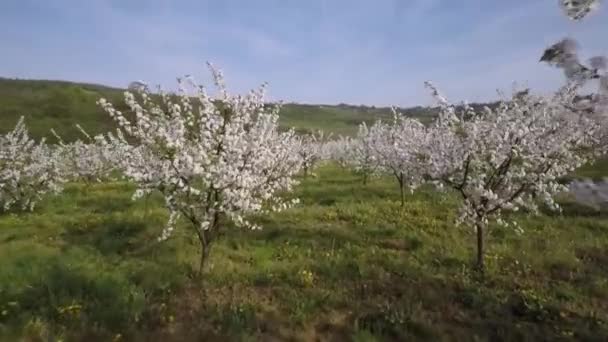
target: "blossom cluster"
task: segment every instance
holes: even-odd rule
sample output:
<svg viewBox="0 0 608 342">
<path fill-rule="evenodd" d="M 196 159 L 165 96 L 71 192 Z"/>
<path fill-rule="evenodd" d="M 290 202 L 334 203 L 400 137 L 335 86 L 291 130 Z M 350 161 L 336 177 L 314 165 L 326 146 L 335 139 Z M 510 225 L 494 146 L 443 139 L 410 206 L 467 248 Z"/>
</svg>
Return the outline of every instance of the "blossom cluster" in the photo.
<svg viewBox="0 0 608 342">
<path fill-rule="evenodd" d="M 528 92 L 518 93 L 510 99 L 502 102 L 495 108 L 477 112 L 465 105 L 459 113 L 442 98 L 438 97 L 441 110 L 441 118 L 431 131 L 434 138 L 428 140 L 427 154 L 429 158 L 429 177 L 457 190 L 463 198 L 460 220 L 475 225 L 487 225 L 490 219 L 499 219 L 502 210 L 516 211 L 520 209 L 537 212 L 539 199 L 550 208 L 560 209 L 553 199 L 556 193 L 568 189 L 558 181 L 562 177 L 568 175 L 577 168 L 595 158 L 601 130 L 597 121 L 572 109 L 572 103 L 576 96 L 576 87 L 564 87 L 550 98 L 532 95 Z"/>
<path fill-rule="evenodd" d="M 336 140 L 330 140 L 324 144 L 326 158 L 334 161 L 344 167 L 350 167 L 357 173 L 362 175 L 365 184 L 369 177 L 381 173 L 393 175 L 403 191 L 407 188 L 411 191 L 424 182 L 421 176 L 425 173 L 421 170 L 422 161 L 426 157 L 420 153 L 427 137 L 427 128 L 418 121 L 402 115 L 393 110 L 393 119 L 388 122 L 379 120 L 370 127 L 364 122 L 359 125 L 357 135 L 352 138 L 341 137 Z"/>
<path fill-rule="evenodd" d="M 70 180 L 89 182 L 98 182 L 111 179 L 112 174 L 118 170 L 118 166 L 121 160 L 126 157 L 125 149 L 123 145 L 113 143 L 118 141 L 110 132 L 106 135 L 101 134 L 91 137 L 81 126 L 76 125 L 87 142 L 81 140 L 77 140 L 66 144 L 59 135 L 53 130 L 51 131 L 58 141 L 56 148 L 58 161 L 63 175 Z"/>
<path fill-rule="evenodd" d="M 406 188 L 412 191 L 419 185 L 429 182 L 441 188 L 452 188 L 463 198 L 458 222 L 473 226 L 486 225 L 491 221 L 507 224 L 500 216 L 503 210 L 538 212 L 538 204 L 542 203 L 552 209 L 560 210 L 553 198 L 556 193 L 568 190 L 559 180 L 585 163 L 592 161 L 604 151 L 606 133 L 601 120 L 597 116 L 578 110 L 576 106 L 578 85 L 573 84 L 562 88 L 551 97 L 533 95 L 527 90 L 516 92 L 492 108 L 477 110 L 466 104 L 458 106 L 449 103 L 431 83 L 427 83 L 439 107 L 440 115 L 433 124 L 426 126 L 415 119 L 394 113 L 393 120 L 388 122 L 378 121 L 369 128 L 362 123 L 356 138 L 332 141 L 333 159 L 360 170 L 388 173 L 395 177 L 403 193 Z"/>
<path fill-rule="evenodd" d="M 298 154 L 302 164 L 302 169 L 305 175 L 315 175 L 313 172 L 320 162 L 329 158 L 328 150 L 324 147 L 326 137 L 323 131 L 317 131 L 315 132 L 301 136 L 301 143 Z"/>
<path fill-rule="evenodd" d="M 425 173 L 423 169 L 426 165 L 426 156 L 423 152 L 428 136 L 426 127 L 416 119 L 407 117 L 398 113 L 393 108 L 393 120 L 389 123 L 378 121 L 370 127 L 365 136 L 365 140 L 370 150 L 372 156 L 371 160 L 376 161 L 380 169 L 393 175 L 399 184 L 402 194 L 403 201 L 403 193 L 407 187 L 411 192 L 423 182 L 423 177 Z M 366 127 L 362 126 L 360 132 L 366 132 Z"/>
<path fill-rule="evenodd" d="M 368 178 L 381 172 L 381 160 L 379 155 L 378 155 L 376 146 L 374 144 L 379 140 L 369 132 L 370 130 L 365 122 L 362 122 L 359 126 L 356 138 L 352 142 L 350 152 L 350 165 L 354 168 L 355 172 L 361 174 L 363 177 L 363 184 L 367 183 Z"/>
<path fill-rule="evenodd" d="M 0 135 L 0 201 L 1 209 L 5 211 L 12 209 L 23 210 L 33 210 L 37 202 L 47 193 L 57 193 L 61 191 L 65 180 L 61 171 L 59 160 L 56 150 L 46 144 L 44 140 L 37 142 L 30 138 L 22 116 L 13 130 L 4 135 Z"/>
<path fill-rule="evenodd" d="M 356 141 L 356 140 L 350 137 L 340 136 L 336 139 L 329 140 L 323 143 L 320 147 L 321 160 L 330 160 L 336 163 L 341 167 L 346 168 L 350 166 L 352 161 L 352 150 Z"/>
<path fill-rule="evenodd" d="M 207 246 L 222 218 L 227 218 L 240 226 L 257 227 L 244 219 L 247 214 L 269 210 L 280 210 L 289 206 L 293 202 L 284 200 L 279 194 L 291 190 L 296 183 L 294 176 L 302 166 L 300 155 L 304 142 L 292 131 L 278 132 L 278 106 L 270 107 L 264 101 L 265 85 L 245 96 L 229 95 L 221 72 L 209 65 L 220 94 L 216 99 L 207 94 L 205 87 L 197 85 L 192 79 L 178 80 L 180 89 L 177 94 L 150 94 L 145 87 L 138 88 L 137 92 L 125 92 L 125 102 L 135 115 L 135 121 L 130 121 L 103 98 L 98 103 L 118 124 L 125 135 L 113 137 L 112 143 L 119 146 L 128 157 L 119 160 L 119 167 L 138 187 L 135 197 L 157 190 L 164 195 L 166 205 L 170 212 L 170 219 L 160 239 L 167 238 L 172 232 L 179 217 L 183 216 L 193 224 L 203 246 Z M 130 137 L 134 144 L 129 143 L 126 137 Z"/>
</svg>

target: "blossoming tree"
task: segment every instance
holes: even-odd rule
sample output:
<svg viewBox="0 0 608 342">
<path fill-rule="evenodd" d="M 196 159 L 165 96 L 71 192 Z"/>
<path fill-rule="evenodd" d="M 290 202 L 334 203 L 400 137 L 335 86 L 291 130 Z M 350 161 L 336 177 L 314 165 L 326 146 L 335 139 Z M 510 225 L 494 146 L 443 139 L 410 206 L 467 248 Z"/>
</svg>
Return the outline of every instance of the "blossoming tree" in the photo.
<svg viewBox="0 0 608 342">
<path fill-rule="evenodd" d="M 375 141 L 374 136 L 370 135 L 370 130 L 364 121 L 359 126 L 356 138 L 352 142 L 350 150 L 350 155 L 349 160 L 356 173 L 359 173 L 362 177 L 363 185 L 367 184 L 369 177 L 377 173 L 379 168 L 379 157 L 375 152 L 373 141 Z"/>
<path fill-rule="evenodd" d="M 325 139 L 328 139 L 321 130 L 301 136 L 302 142 L 298 153 L 302 162 L 302 167 L 305 177 L 315 174 L 311 172 L 319 165 L 319 162 L 327 158 L 328 156 L 325 152 L 324 147 Z"/>
<path fill-rule="evenodd" d="M 462 198 L 459 221 L 475 229 L 477 237 L 477 267 L 482 271 L 484 267 L 484 234 L 490 222 L 505 223 L 501 217 L 504 210 L 514 211 L 524 209 L 534 213 L 538 211 L 538 200 L 543 201 L 549 208 L 560 209 L 552 197 L 558 192 L 568 190 L 558 180 L 595 157 L 593 146 L 597 143 L 598 124 L 595 120 L 570 109 L 576 91 L 566 86 L 549 99 L 520 92 L 511 99 L 503 102 L 496 108 L 478 112 L 467 106 L 459 112 L 441 96 L 432 85 L 428 83 L 441 107 L 440 119 L 430 131 L 426 153 L 429 161 L 427 172 L 431 179 L 437 180 L 458 192 Z"/>
<path fill-rule="evenodd" d="M 0 203 L 4 211 L 14 208 L 21 210 L 33 210 L 37 202 L 47 193 L 57 193 L 61 191 L 64 182 L 64 178 L 60 169 L 56 151 L 46 144 L 44 140 L 37 143 L 29 136 L 22 116 L 13 130 L 4 135 L 0 135 Z"/>
<path fill-rule="evenodd" d="M 291 190 L 296 181 L 292 177 L 300 170 L 301 162 L 298 152 L 301 146 L 301 141 L 292 130 L 282 133 L 278 131 L 278 106 L 270 107 L 264 103 L 264 85 L 244 96 L 228 94 L 221 71 L 209 65 L 219 92 L 218 98 L 214 99 L 191 79 L 178 81 L 181 90 L 174 97 L 162 92 L 156 102 L 144 86 L 135 94 L 125 91 L 125 101 L 135 116 L 135 121 L 130 121 L 103 98 L 98 102 L 135 144 L 130 149 L 126 137 L 116 137 L 119 143 L 124 145 L 129 157 L 122 159 L 121 168 L 138 186 L 135 197 L 157 190 L 163 194 L 171 216 L 159 240 L 169 238 L 180 216 L 186 218 L 199 240 L 201 249 L 199 275 L 202 270 L 213 242 L 227 219 L 238 225 L 254 229 L 258 227 L 246 220 L 246 215 L 257 212 L 280 210 L 295 202 L 284 200 L 279 194 Z"/>
<path fill-rule="evenodd" d="M 51 131 L 58 141 L 57 154 L 64 175 L 71 179 L 84 181 L 85 183 L 96 182 L 109 179 L 122 159 L 126 157 L 120 145 L 113 144 L 116 140 L 110 133 L 107 137 L 101 134 L 91 137 L 80 125 L 76 125 L 86 140 L 87 142 L 80 140 L 68 143 L 64 142 L 62 138 L 53 130 Z"/>
<path fill-rule="evenodd" d="M 420 152 L 426 141 L 427 136 L 426 131 L 426 127 L 416 119 L 408 118 L 393 111 L 394 116 L 393 121 L 389 124 L 379 121 L 372 125 L 367 133 L 366 141 L 371 147 L 380 168 L 394 176 L 399 186 L 401 205 L 405 205 L 405 193 L 407 187 L 412 191 L 416 188 L 424 181 L 423 177 L 424 173 L 422 168 L 426 165 L 425 156 Z"/>
<path fill-rule="evenodd" d="M 322 150 L 321 154 L 323 160 L 329 160 L 333 161 L 343 168 L 349 167 L 351 160 L 351 151 L 355 142 L 351 137 L 338 136 L 338 138 L 336 139 L 329 140 L 322 144 L 321 148 Z"/>
</svg>

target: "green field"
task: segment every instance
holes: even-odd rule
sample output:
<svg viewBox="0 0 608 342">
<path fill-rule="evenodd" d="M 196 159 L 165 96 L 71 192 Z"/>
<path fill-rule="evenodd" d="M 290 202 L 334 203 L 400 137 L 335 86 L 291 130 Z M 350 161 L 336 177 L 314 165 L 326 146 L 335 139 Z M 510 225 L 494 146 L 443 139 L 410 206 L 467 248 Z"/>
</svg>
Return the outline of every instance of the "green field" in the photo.
<svg viewBox="0 0 608 342">
<path fill-rule="evenodd" d="M 194 277 L 198 261 L 198 242 L 185 221 L 169 241 L 156 242 L 168 216 L 159 196 L 132 202 L 133 185 L 121 182 L 88 185 L 71 183 L 61 195 L 46 198 L 31 214 L 0 213 L 0 341 L 26 340 L 129 341 L 252 340 L 273 341 L 296 340 L 376 341 L 443 340 L 560 340 L 608 341 L 608 216 L 561 199 L 565 212 L 529 217 L 522 214 L 513 217 L 526 229 L 522 236 L 502 227 L 492 227 L 487 243 L 487 270 L 483 279 L 473 269 L 475 238 L 470 229 L 453 226 L 458 198 L 424 189 L 408 196 L 405 207 L 400 208 L 398 187 L 392 178 L 378 178 L 364 186 L 356 175 L 330 164 L 320 167 L 317 178 L 305 178 L 295 191 L 302 204 L 279 214 L 253 218 L 264 230 L 249 231 L 227 226 L 214 246 L 202 280 Z M 101 95 L 121 104 L 120 90 L 93 85 L 40 81 L 0 80 L 0 131 L 9 131 L 23 114 L 34 137 L 47 136 L 53 126 L 68 140 L 79 136 L 73 125 L 78 122 L 93 134 L 113 128 L 108 117 L 94 103 Z M 322 129 L 339 134 L 353 134 L 360 122 L 390 117 L 387 109 L 289 104 L 283 108 L 281 125 L 304 131 Z M 579 169 L 578 176 L 600 178 L 608 174 L 608 161 Z M 410 112 L 426 121 L 433 117 L 416 110 Z"/>
<path fill-rule="evenodd" d="M 62 195 L 45 200 L 34 213 L 0 216 L 0 333 L 9 340 L 22 336 L 34 339 L 51 335 L 69 340 L 275 340 L 401 340 L 472 340 L 474 335 L 483 340 L 552 340 L 557 338 L 605 341 L 608 337 L 608 218 L 566 202 L 564 214 L 517 218 L 525 228 L 523 236 L 495 226 L 488 240 L 487 272 L 482 280 L 472 269 L 474 237 L 468 229 L 454 227 L 456 199 L 426 189 L 408 197 L 405 207 L 399 208 L 397 188 L 391 179 L 377 179 L 365 186 L 351 173 L 329 165 L 318 170 L 318 177 L 305 179 L 295 193 L 303 200 L 301 206 L 257 220 L 265 228 L 260 231 L 245 231 L 227 226 L 214 248 L 202 281 L 193 277 L 198 262 L 198 243 L 184 222 L 174 237 L 162 244 L 156 241 L 167 217 L 159 197 L 131 202 L 132 186 L 119 182 L 89 186 L 70 184 Z"/>
</svg>

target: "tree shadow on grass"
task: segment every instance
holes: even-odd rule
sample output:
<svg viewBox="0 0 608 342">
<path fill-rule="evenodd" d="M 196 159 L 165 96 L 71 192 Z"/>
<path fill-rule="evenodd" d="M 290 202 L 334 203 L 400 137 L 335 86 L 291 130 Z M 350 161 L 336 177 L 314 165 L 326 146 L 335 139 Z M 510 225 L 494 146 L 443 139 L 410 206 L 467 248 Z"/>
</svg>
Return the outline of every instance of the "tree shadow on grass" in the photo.
<svg viewBox="0 0 608 342">
<path fill-rule="evenodd" d="M 94 213 L 112 213 L 126 211 L 130 210 L 135 204 L 135 201 L 129 199 L 122 196 L 106 196 L 104 197 L 88 198 L 83 198 L 78 200 L 78 205 L 82 207 L 86 208 L 87 211 Z"/>
<path fill-rule="evenodd" d="M 577 248 L 575 252 L 578 259 L 584 262 L 584 268 L 588 274 L 595 274 L 602 275 L 608 277 L 608 250 L 604 248 L 596 247 L 588 247 L 586 248 Z"/>
<path fill-rule="evenodd" d="M 72 245 L 79 246 L 85 245 L 94 248 L 104 255 L 125 255 L 142 249 L 142 241 L 149 241 L 151 244 L 153 241 L 147 233 L 147 224 L 142 221 L 136 221 L 123 219 L 110 216 L 88 224 L 76 223 L 67 226 L 62 236 L 62 239 Z"/>
<path fill-rule="evenodd" d="M 392 277 L 386 280 L 368 279 L 351 286 L 355 289 L 353 302 L 358 302 L 360 309 L 353 312 L 352 325 L 361 330 L 370 331 L 373 335 L 392 340 L 470 340 L 495 341 L 522 341 L 555 340 L 563 339 L 568 337 L 580 340 L 605 340 L 608 336 L 608 327 L 600 323 L 595 317 L 583 316 L 569 310 L 564 306 L 560 307 L 542 302 L 533 294 L 514 290 L 503 293 L 496 291 L 491 283 L 475 282 L 467 284 L 455 280 L 429 277 L 418 273 L 415 277 Z"/>
<path fill-rule="evenodd" d="M 84 260 L 57 258 L 44 260 L 44 264 L 32 265 L 37 270 L 35 274 L 22 274 L 29 277 L 27 286 L 0 293 L 0 302 L 8 302 L 15 303 L 16 312 L 7 317 L 7 323 L 14 326 L 24 325 L 33 319 L 41 319 L 48 327 L 51 334 L 58 333 L 66 327 L 69 331 L 87 331 L 102 336 L 110 337 L 112 332 L 129 330 L 145 307 L 145 296 L 142 289 L 136 287 L 120 273 L 100 269 Z"/>
<path fill-rule="evenodd" d="M 334 298 L 321 305 L 307 305 L 319 300 L 318 296 L 326 292 L 313 289 L 301 290 L 285 284 L 278 284 L 261 288 L 246 285 L 238 291 L 236 297 L 220 294 L 226 287 L 219 288 L 208 297 L 197 294 L 194 298 L 180 297 L 180 328 L 165 340 L 192 338 L 206 338 L 222 336 L 229 339 L 247 336 L 271 340 L 293 340 L 301 337 L 300 332 L 305 331 L 307 340 L 347 340 L 362 330 L 381 340 L 396 341 L 461 340 L 502 341 L 541 341 L 569 339 L 599 341 L 608 339 L 608 327 L 602 325 L 596 318 L 578 314 L 568 310 L 567 306 L 556 306 L 539 301 L 533 294 L 517 290 L 497 291 L 493 282 L 473 281 L 465 282 L 461 280 L 430 276 L 414 270 L 407 276 L 372 277 L 360 275 L 341 278 L 340 293 L 330 296 L 341 296 L 337 302 Z M 290 315 L 298 308 L 306 308 L 305 319 L 300 322 Z M 264 298 L 273 297 L 273 315 L 267 316 L 268 303 Z M 271 291 L 266 294 L 258 291 Z"/>
<path fill-rule="evenodd" d="M 279 244 L 287 242 L 296 246 L 319 247 L 340 247 L 349 244 L 353 246 L 363 247 L 366 244 L 364 240 L 353 233 L 336 229 L 310 228 L 293 228 L 293 229 L 281 227 L 266 227 L 260 231 L 250 232 L 243 232 L 242 234 L 249 234 L 248 238 L 254 241 L 264 241 L 268 243 Z M 227 239 L 235 239 L 240 240 L 241 234 L 237 234 L 233 236 L 226 236 Z"/>
</svg>

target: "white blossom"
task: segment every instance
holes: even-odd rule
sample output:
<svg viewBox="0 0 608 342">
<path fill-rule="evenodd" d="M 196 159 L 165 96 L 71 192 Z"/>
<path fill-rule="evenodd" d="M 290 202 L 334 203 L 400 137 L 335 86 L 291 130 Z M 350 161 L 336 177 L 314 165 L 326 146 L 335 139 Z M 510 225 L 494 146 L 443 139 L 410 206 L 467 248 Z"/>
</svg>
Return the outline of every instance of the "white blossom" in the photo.
<svg viewBox="0 0 608 342">
<path fill-rule="evenodd" d="M 134 121 L 127 120 L 124 115 L 103 99 L 98 102 L 135 144 L 131 147 L 125 137 L 117 136 L 112 140 L 114 144 L 122 145 L 127 157 L 121 159 L 119 164 L 124 174 L 138 185 L 138 194 L 158 190 L 164 195 L 165 203 L 171 214 L 160 239 L 168 238 L 175 227 L 178 217 L 185 217 L 192 225 L 200 241 L 202 250 L 201 268 L 212 242 L 221 226 L 221 219 L 228 219 L 238 225 L 253 228 L 258 228 L 245 219 L 248 214 L 285 207 L 289 202 L 284 202 L 278 194 L 291 190 L 296 183 L 293 177 L 300 170 L 302 163 L 299 152 L 302 148 L 302 141 L 292 130 L 282 133 L 278 131 L 278 106 L 269 107 L 264 101 L 265 85 L 244 95 L 230 95 L 225 86 L 221 72 L 209 65 L 219 92 L 219 97 L 214 99 L 208 95 L 204 87 L 196 85 L 191 78 L 179 82 L 180 90 L 178 94 L 152 94 L 143 89 L 138 93 L 125 92 L 125 102 L 136 116 Z"/>
<path fill-rule="evenodd" d="M 458 191 L 463 198 L 464 203 L 461 209 L 460 221 L 475 225 L 499 218 L 502 210 L 525 209 L 537 213 L 537 199 L 542 201 L 551 208 L 560 209 L 552 198 L 557 192 L 564 191 L 565 187 L 558 182 L 559 178 L 567 175 L 596 156 L 593 152 L 598 140 L 599 125 L 596 121 L 570 109 L 576 89 L 564 88 L 551 98 L 528 95 L 504 101 L 494 109 L 489 109 L 482 113 L 477 113 L 470 119 L 439 123 L 432 128 L 427 153 L 429 157 L 428 172 L 431 178 L 438 179 Z M 445 105 L 441 107 L 443 113 L 454 114 L 454 106 Z"/>
<path fill-rule="evenodd" d="M 380 169 L 393 175 L 399 185 L 401 196 L 401 203 L 404 204 L 404 192 L 408 187 L 411 192 L 424 182 L 424 169 L 427 164 L 427 156 L 421 152 L 426 143 L 428 136 L 426 127 L 416 119 L 409 118 L 402 115 L 393 110 L 393 120 L 389 123 L 378 121 L 366 131 L 366 127 L 362 127 L 361 135 L 365 135 L 365 143 L 372 151 L 370 163 L 377 162 Z"/>
<path fill-rule="evenodd" d="M 58 193 L 62 190 L 64 179 L 58 164 L 57 151 L 46 144 L 44 140 L 37 143 L 29 136 L 22 116 L 13 130 L 4 135 L 0 135 L 0 204 L 5 211 L 13 208 L 21 210 L 33 210 L 37 202 L 47 193 Z"/>
<path fill-rule="evenodd" d="M 304 172 L 305 176 L 310 175 L 315 176 L 313 170 L 318 166 L 321 161 L 329 158 L 324 149 L 324 140 L 327 138 L 322 131 L 316 131 L 316 132 L 302 136 L 301 146 L 298 153 L 302 163 L 302 168 Z"/>
<path fill-rule="evenodd" d="M 377 140 L 369 134 L 370 131 L 365 123 L 359 125 L 357 136 L 353 138 L 347 137 L 339 137 L 338 139 L 329 141 L 324 144 L 325 154 L 327 158 L 336 162 L 343 167 L 349 167 L 362 176 L 364 185 L 371 176 L 379 172 L 380 162 L 373 143 Z"/>
<path fill-rule="evenodd" d="M 50 130 L 58 140 L 57 153 L 58 161 L 61 166 L 63 174 L 71 180 L 81 180 L 87 182 L 107 180 L 111 178 L 112 174 L 116 169 L 121 160 L 127 156 L 122 144 L 115 144 L 119 141 L 112 134 L 91 136 L 78 125 L 76 126 L 87 141 L 78 140 L 66 144 L 54 130 Z"/>
</svg>

